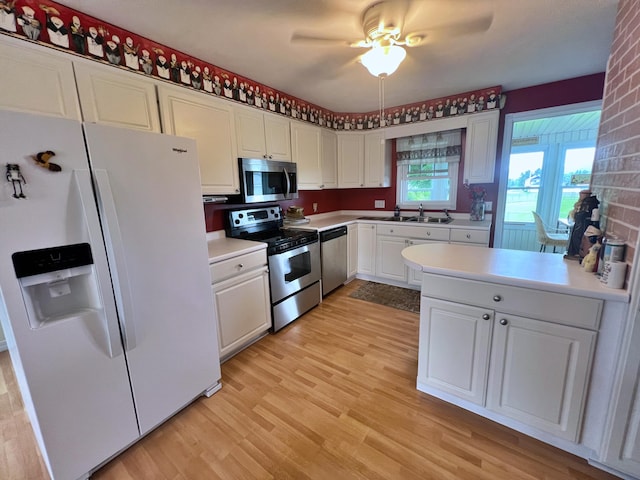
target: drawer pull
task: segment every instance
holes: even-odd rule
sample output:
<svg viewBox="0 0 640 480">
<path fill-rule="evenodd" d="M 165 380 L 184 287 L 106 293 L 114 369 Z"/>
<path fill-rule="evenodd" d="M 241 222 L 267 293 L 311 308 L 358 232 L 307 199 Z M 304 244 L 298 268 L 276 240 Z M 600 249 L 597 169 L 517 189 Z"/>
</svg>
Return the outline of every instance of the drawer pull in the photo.
<svg viewBox="0 0 640 480">
<path fill-rule="evenodd" d="M 484 320 L 488 320 L 490 319 L 490 315 L 486 313 L 482 315 L 482 319 Z"/>
<path fill-rule="evenodd" d="M 466 238 L 469 239 L 471 239 L 471 234 L 466 234 Z"/>
<path fill-rule="evenodd" d="M 504 318 L 502 319 L 501 319 L 499 323 L 504 326 L 506 326 L 508 324 L 508 320 Z"/>
<path fill-rule="evenodd" d="M 430 236 L 431 234 L 430 230 L 429 232 L 428 230 L 426 233 L 427 236 Z"/>
<path fill-rule="evenodd" d="M 244 268 L 244 266 L 241 262 L 239 265 L 238 263 L 238 268 L 240 269 Z"/>
<path fill-rule="evenodd" d="M 493 301 L 498 302 L 500 302 L 502 299 L 503 298 L 499 295 L 494 295 L 493 300 Z"/>
<path fill-rule="evenodd" d="M 392 229 L 390 229 L 390 233 L 394 233 L 394 230 Z"/>
</svg>

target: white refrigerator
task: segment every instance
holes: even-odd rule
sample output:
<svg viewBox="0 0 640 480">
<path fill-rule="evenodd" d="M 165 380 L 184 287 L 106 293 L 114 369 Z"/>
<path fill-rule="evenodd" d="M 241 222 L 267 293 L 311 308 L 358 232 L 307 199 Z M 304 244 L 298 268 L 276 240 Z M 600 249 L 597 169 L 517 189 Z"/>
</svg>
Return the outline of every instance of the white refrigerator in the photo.
<svg viewBox="0 0 640 480">
<path fill-rule="evenodd" d="M 0 110 L 0 150 L 4 174 L 0 198 L 0 318 L 22 394 L 39 446 L 52 478 L 68 480 L 82 478 L 202 394 L 209 395 L 221 388 L 216 321 L 211 289 L 196 143 L 190 139 Z"/>
</svg>

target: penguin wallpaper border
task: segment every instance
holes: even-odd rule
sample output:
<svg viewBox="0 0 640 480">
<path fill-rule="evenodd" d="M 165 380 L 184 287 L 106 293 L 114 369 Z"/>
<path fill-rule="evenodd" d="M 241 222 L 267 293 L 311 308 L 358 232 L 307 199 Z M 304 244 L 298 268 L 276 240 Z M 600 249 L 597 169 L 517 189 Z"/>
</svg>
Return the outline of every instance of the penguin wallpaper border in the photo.
<svg viewBox="0 0 640 480">
<path fill-rule="evenodd" d="M 457 115 L 470 114 L 486 110 L 501 108 L 501 86 L 497 86 L 399 106 L 385 108 L 381 118 L 380 111 L 361 113 L 343 113 L 331 111 L 178 51 L 95 18 L 48 0 L 0 0 L 0 33 L 24 39 L 119 68 L 145 75 L 215 96 L 335 130 L 369 130 L 391 125 L 420 122 Z"/>
</svg>

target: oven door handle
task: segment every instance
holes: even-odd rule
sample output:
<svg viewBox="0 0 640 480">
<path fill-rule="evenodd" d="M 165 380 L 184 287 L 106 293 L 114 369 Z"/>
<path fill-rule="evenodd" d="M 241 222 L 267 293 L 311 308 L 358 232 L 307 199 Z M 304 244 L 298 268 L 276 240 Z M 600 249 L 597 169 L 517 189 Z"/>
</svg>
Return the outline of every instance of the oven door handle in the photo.
<svg viewBox="0 0 640 480">
<path fill-rule="evenodd" d="M 291 193 L 291 184 L 288 172 L 286 168 L 287 167 L 283 167 L 283 172 L 285 177 L 286 183 L 286 187 L 285 198 L 289 198 L 289 197 Z"/>
</svg>

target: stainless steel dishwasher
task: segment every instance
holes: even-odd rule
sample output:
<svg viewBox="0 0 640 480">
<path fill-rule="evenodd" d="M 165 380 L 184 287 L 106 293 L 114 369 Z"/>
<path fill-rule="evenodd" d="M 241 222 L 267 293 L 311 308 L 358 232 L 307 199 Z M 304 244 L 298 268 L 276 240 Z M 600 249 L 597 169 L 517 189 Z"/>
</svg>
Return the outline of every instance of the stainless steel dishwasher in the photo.
<svg viewBox="0 0 640 480">
<path fill-rule="evenodd" d="M 322 294 L 324 296 L 343 284 L 347 279 L 347 227 L 343 226 L 320 232 L 321 257 L 322 283 Z"/>
</svg>

